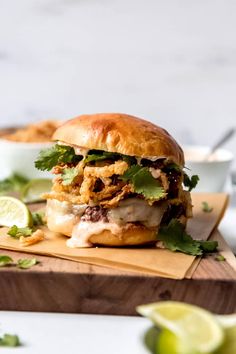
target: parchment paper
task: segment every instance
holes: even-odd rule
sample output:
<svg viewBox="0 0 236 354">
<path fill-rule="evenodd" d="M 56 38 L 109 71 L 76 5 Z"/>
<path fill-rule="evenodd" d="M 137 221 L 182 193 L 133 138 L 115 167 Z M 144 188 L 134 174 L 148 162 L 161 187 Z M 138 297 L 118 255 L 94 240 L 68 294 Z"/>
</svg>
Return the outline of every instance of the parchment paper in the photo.
<svg viewBox="0 0 236 354">
<path fill-rule="evenodd" d="M 199 258 L 178 252 L 172 252 L 166 249 L 152 248 L 108 248 L 102 247 L 79 249 L 80 248 L 72 249 L 67 247 L 66 244 L 67 237 L 56 233 L 50 232 L 45 226 L 44 228 L 46 235 L 46 239 L 38 244 L 26 247 L 22 247 L 18 241 L 7 235 L 8 228 L 0 228 L 0 248 L 9 250 L 20 251 L 44 255 L 48 255 L 80 262 L 103 266 L 111 267 L 117 269 L 137 272 L 141 274 L 146 274 L 177 279 L 189 278 L 196 267 Z M 228 196 L 222 193 L 216 194 L 203 194 L 197 193 L 192 195 L 194 215 L 192 219 L 188 222 L 187 230 L 194 239 L 198 239 L 207 240 L 213 231 L 218 225 L 224 214 L 228 201 Z M 213 208 L 212 212 L 208 213 L 202 211 L 202 202 L 205 201 Z"/>
</svg>

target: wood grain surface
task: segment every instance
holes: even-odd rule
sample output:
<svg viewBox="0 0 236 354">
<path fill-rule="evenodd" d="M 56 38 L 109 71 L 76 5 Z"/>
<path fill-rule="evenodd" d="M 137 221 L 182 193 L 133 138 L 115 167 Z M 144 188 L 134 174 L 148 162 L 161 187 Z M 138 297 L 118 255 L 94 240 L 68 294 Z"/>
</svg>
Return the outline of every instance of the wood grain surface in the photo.
<svg viewBox="0 0 236 354">
<path fill-rule="evenodd" d="M 0 268 L 0 310 L 38 311 L 55 312 L 88 313 L 122 315 L 136 315 L 135 307 L 140 304 L 162 300 L 177 300 L 199 305 L 216 313 L 229 313 L 236 312 L 236 272 L 225 262 L 216 262 L 213 257 L 203 258 L 197 268 L 192 279 L 177 280 L 161 278 L 154 276 L 142 276 L 132 273 L 116 271 L 112 269 L 89 265 L 51 257 L 37 256 L 40 263 L 29 270 L 19 270 L 12 266 Z M 8 254 L 15 260 L 25 257 L 33 257 L 32 255 L 3 250 L 4 254 Z"/>
</svg>

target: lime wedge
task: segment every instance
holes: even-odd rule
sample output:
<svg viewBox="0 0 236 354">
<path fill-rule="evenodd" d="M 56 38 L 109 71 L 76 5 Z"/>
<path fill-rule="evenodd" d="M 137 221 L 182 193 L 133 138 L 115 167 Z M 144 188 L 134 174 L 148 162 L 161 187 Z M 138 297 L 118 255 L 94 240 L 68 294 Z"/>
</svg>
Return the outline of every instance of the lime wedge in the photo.
<svg viewBox="0 0 236 354">
<path fill-rule="evenodd" d="M 217 354 L 231 354 L 236 353 L 236 326 L 232 326 L 234 327 L 229 327 L 224 329 L 225 337 L 225 339 L 220 349 L 215 352 Z"/>
<path fill-rule="evenodd" d="M 197 353 L 201 354 L 205 353 L 206 354 L 211 353 L 220 347 L 224 339 L 224 332 L 217 320 L 210 312 L 195 306 L 178 302 L 167 301 L 165 302 L 160 302 L 137 307 L 137 312 L 146 317 L 152 320 L 154 324 L 167 331 L 163 334 L 164 338 L 164 341 L 162 337 L 162 346 L 164 346 L 164 342 L 168 339 L 172 346 L 172 353 L 179 353 L 179 349 L 181 354 L 193 354 Z"/>
<path fill-rule="evenodd" d="M 220 349 L 215 353 L 220 354 L 231 354 L 236 353 L 236 314 L 231 314 L 233 315 L 217 315 L 216 318 L 224 329 L 225 337 L 225 339 Z"/>
<path fill-rule="evenodd" d="M 37 202 L 42 200 L 41 196 L 42 194 L 50 191 L 52 186 L 52 180 L 50 179 L 31 179 L 26 185 L 23 189 L 21 195 L 21 199 L 26 203 L 32 203 Z"/>
<path fill-rule="evenodd" d="M 236 327 L 236 314 L 232 314 L 228 315 L 217 315 L 215 316 L 216 318 L 219 322 L 222 327 L 228 329 L 226 328 Z"/>
<path fill-rule="evenodd" d="M 181 340 L 180 338 L 170 331 L 165 329 L 163 330 L 162 330 L 157 338 L 156 342 L 155 353 L 162 354 L 198 354 L 198 352 L 193 349 L 192 346 L 189 346 L 189 342 Z"/>
<path fill-rule="evenodd" d="M 21 227 L 32 226 L 33 222 L 32 220 L 32 216 L 29 210 L 25 204 L 21 201 L 18 199 L 12 197 L 6 196 L 1 196 L 0 199 L 0 225 L 2 226 L 6 226 L 10 227 L 14 225 Z"/>
</svg>

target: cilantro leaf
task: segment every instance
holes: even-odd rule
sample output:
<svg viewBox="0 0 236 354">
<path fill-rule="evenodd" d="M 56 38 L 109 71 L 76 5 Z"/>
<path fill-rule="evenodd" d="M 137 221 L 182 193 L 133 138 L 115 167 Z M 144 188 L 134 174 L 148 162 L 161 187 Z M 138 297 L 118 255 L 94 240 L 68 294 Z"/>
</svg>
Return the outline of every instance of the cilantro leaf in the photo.
<svg viewBox="0 0 236 354">
<path fill-rule="evenodd" d="M 61 176 L 63 181 L 62 184 L 65 185 L 70 185 L 74 180 L 76 176 L 77 176 L 79 172 L 77 168 L 75 167 L 73 168 L 67 168 L 63 169 Z"/>
<path fill-rule="evenodd" d="M 46 170 L 50 171 L 52 168 L 58 164 L 63 163 L 68 163 L 79 162 L 82 158 L 82 156 L 78 155 L 76 155 L 74 150 L 72 147 L 64 145 L 55 144 L 55 145 L 47 149 L 41 151 L 39 155 L 37 160 L 35 162 L 35 167 L 40 170 Z"/>
<path fill-rule="evenodd" d="M 86 163 L 97 161 L 108 160 L 106 159 L 115 160 L 113 161 L 121 159 L 125 161 L 130 165 L 131 165 L 136 163 L 136 158 L 131 156 L 121 154 L 110 152 L 98 150 L 90 150 L 84 161 Z"/>
<path fill-rule="evenodd" d="M 203 201 L 202 204 L 202 211 L 205 212 L 209 213 L 212 212 L 213 208 L 214 207 L 209 206 L 209 204 L 205 201 Z"/>
<path fill-rule="evenodd" d="M 6 334 L 5 333 L 3 337 L 0 337 L 0 346 L 12 347 L 16 347 L 21 345 L 20 342 L 19 337 L 16 335 Z"/>
<path fill-rule="evenodd" d="M 148 168 L 149 167 L 142 167 L 138 165 L 133 165 L 120 177 L 124 181 L 130 181 L 134 188 L 134 191 L 139 194 L 142 194 L 145 198 L 150 199 L 158 200 L 166 196 L 165 190 L 163 188 L 158 180 L 153 177 Z"/>
<path fill-rule="evenodd" d="M 47 222 L 44 221 L 45 213 L 43 212 L 32 212 L 33 224 L 33 225 L 38 226 L 43 225 Z"/>
<path fill-rule="evenodd" d="M 30 259 L 24 258 L 26 259 L 19 259 L 17 262 L 17 267 L 21 269 L 28 269 L 35 265 L 39 263 L 36 258 L 32 258 Z"/>
<path fill-rule="evenodd" d="M 217 255 L 214 259 L 219 262 L 226 261 L 226 258 L 224 256 L 219 254 L 220 255 Z"/>
<path fill-rule="evenodd" d="M 9 177 L 0 181 L 0 194 L 1 194 L 14 191 L 21 191 L 22 189 L 29 181 L 27 178 L 21 175 L 14 173 Z"/>
<path fill-rule="evenodd" d="M 200 246 L 203 251 L 203 252 L 207 253 L 208 252 L 215 252 L 217 248 L 218 244 L 218 242 L 216 241 L 207 241 L 199 240 L 201 241 L 196 241 L 198 242 Z"/>
<path fill-rule="evenodd" d="M 119 158 L 119 154 L 115 153 L 108 152 L 99 150 L 90 150 L 84 161 L 86 163 L 92 162 L 95 161 L 103 160 L 108 159 L 115 160 Z"/>
<path fill-rule="evenodd" d="M 15 225 L 14 225 L 8 230 L 7 234 L 14 238 L 20 239 L 19 238 L 22 236 L 26 237 L 31 235 L 33 231 L 32 229 L 28 227 L 20 228 Z"/>
<path fill-rule="evenodd" d="M 186 233 L 185 228 L 177 219 L 173 219 L 167 226 L 162 226 L 159 231 L 158 235 L 158 239 L 162 241 L 165 247 L 173 251 L 179 251 L 191 255 L 195 256 L 199 256 L 206 252 L 211 252 L 215 251 L 218 245 L 217 241 L 200 241 L 192 239 L 192 237 Z"/>
<path fill-rule="evenodd" d="M 199 180 L 199 176 L 198 175 L 194 175 L 190 178 L 185 172 L 184 174 L 184 178 L 183 182 L 185 187 L 188 187 L 188 191 L 190 191 L 195 188 Z"/>
<path fill-rule="evenodd" d="M 6 255 L 0 255 L 0 267 L 3 267 L 12 263 L 13 263 L 13 260 L 10 256 Z"/>
</svg>

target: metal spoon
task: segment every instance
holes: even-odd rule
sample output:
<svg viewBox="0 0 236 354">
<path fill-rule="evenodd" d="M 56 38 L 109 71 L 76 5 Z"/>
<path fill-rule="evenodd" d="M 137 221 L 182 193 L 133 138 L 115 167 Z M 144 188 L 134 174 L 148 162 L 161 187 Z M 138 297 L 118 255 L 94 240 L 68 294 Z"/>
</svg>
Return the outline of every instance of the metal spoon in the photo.
<svg viewBox="0 0 236 354">
<path fill-rule="evenodd" d="M 230 129 L 226 131 L 220 139 L 212 146 L 210 150 L 205 157 L 204 160 L 205 161 L 209 160 L 209 159 L 217 149 L 227 142 L 227 141 L 231 139 L 235 132 L 235 128 L 230 128 Z"/>
</svg>

